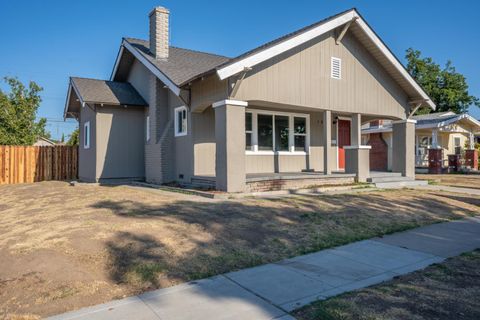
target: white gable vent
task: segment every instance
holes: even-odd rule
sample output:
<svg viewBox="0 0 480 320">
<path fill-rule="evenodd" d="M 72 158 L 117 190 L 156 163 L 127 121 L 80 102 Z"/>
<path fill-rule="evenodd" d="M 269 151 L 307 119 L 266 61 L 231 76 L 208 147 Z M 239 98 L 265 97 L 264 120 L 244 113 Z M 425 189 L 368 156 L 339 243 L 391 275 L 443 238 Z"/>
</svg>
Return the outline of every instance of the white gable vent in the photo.
<svg viewBox="0 0 480 320">
<path fill-rule="evenodd" d="M 331 60 L 331 78 L 336 79 L 341 79 L 341 60 L 340 58 L 332 57 Z"/>
</svg>

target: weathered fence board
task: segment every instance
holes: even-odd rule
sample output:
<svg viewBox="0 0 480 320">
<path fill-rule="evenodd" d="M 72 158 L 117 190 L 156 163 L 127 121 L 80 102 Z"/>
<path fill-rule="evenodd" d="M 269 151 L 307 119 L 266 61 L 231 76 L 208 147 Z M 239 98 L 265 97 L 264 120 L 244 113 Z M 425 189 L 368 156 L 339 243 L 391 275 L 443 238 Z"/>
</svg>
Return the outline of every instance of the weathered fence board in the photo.
<svg viewBox="0 0 480 320">
<path fill-rule="evenodd" d="M 78 147 L 74 146 L 0 146 L 0 184 L 7 184 L 28 183 L 52 180 L 61 180 L 76 179 L 78 175 Z"/>
</svg>

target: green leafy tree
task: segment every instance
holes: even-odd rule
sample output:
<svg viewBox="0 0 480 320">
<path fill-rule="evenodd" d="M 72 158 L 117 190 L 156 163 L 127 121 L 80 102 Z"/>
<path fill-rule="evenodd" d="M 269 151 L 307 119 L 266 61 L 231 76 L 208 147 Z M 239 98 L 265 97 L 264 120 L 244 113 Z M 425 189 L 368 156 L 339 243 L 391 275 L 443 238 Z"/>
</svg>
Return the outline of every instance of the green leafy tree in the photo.
<svg viewBox="0 0 480 320">
<path fill-rule="evenodd" d="M 68 141 L 67 140 L 67 145 L 74 146 L 79 144 L 79 130 L 77 127 L 71 134 Z"/>
<path fill-rule="evenodd" d="M 42 91 L 42 88 L 32 81 L 29 83 L 28 88 L 16 78 L 7 77 L 3 78 L 10 87 L 10 92 L 5 92 L 0 89 L 0 144 L 7 145 L 32 145 L 40 136 L 48 138 L 51 136 L 46 129 L 46 118 L 41 118 L 36 122 L 37 111 L 41 101 L 39 93 Z"/>
<path fill-rule="evenodd" d="M 407 65 L 406 68 L 413 77 L 422 87 L 431 98 L 437 107 L 436 112 L 451 111 L 458 113 L 462 113 L 467 112 L 470 106 L 473 105 L 480 107 L 480 100 L 476 97 L 469 94 L 468 89 L 468 85 L 465 76 L 457 72 L 451 61 L 447 61 L 445 67 L 443 68 L 429 57 L 422 57 L 420 51 L 409 48 L 406 52 Z M 427 113 L 432 112 L 430 108 L 419 109 L 418 113 Z"/>
</svg>

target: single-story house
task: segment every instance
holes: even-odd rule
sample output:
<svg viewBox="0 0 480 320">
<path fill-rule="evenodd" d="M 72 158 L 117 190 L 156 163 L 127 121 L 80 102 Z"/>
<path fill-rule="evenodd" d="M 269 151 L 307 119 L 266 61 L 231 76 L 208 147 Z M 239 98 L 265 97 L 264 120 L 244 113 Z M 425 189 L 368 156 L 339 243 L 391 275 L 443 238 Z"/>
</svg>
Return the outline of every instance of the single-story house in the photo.
<svg viewBox="0 0 480 320">
<path fill-rule="evenodd" d="M 448 161 L 448 154 L 456 154 L 456 148 L 474 149 L 475 135 L 480 132 L 480 122 L 468 114 L 456 114 L 453 112 L 440 112 L 422 115 L 412 116 L 411 119 L 416 120 L 415 131 L 415 149 L 412 149 L 415 155 L 415 163 L 416 167 L 428 167 L 428 148 L 442 149 L 444 162 Z M 392 125 L 391 121 L 376 120 L 362 126 L 362 142 L 372 147 L 370 154 L 370 168 L 373 170 L 392 170 L 393 147 L 392 136 Z"/>
<path fill-rule="evenodd" d="M 415 158 L 404 150 L 414 149 L 414 121 L 409 117 L 418 107 L 425 106 L 435 109 L 435 105 L 356 9 L 351 9 L 293 32 L 233 58 L 171 46 L 169 39 L 169 10 L 157 6 L 149 15 L 149 40 L 123 38 L 110 79 L 104 80 L 70 78 L 64 116 L 78 119 L 80 128 L 79 177 L 87 182 L 117 179 L 142 179 L 157 184 L 173 182 L 181 184 L 211 183 L 216 189 L 231 192 L 249 191 L 249 185 L 255 181 L 275 179 L 284 174 L 312 175 L 330 177 L 336 174 L 352 175 L 359 181 L 364 181 L 370 176 L 369 159 L 370 147 L 361 144 L 361 125 L 377 118 L 393 120 L 392 146 L 393 152 L 392 171 L 413 179 Z"/>
<path fill-rule="evenodd" d="M 34 146 L 55 146 L 56 144 L 55 142 L 51 140 L 44 137 L 39 137 L 33 145 Z"/>
</svg>

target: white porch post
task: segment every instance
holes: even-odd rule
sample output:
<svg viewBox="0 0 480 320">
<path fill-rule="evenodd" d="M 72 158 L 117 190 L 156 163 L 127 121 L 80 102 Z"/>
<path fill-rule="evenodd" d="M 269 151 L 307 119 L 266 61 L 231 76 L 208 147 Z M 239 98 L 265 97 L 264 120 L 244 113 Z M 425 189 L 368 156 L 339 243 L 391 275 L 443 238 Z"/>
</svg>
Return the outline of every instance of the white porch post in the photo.
<svg viewBox="0 0 480 320">
<path fill-rule="evenodd" d="M 471 150 L 475 149 L 475 143 L 474 134 L 475 133 L 471 132 L 469 134 L 469 149 Z"/>
<path fill-rule="evenodd" d="M 332 170 L 332 165 L 330 160 L 331 156 L 330 157 L 331 151 L 331 121 L 332 123 L 331 115 L 331 111 L 327 110 L 326 109 L 323 113 L 323 130 L 324 162 L 324 174 L 329 175 L 327 174 L 331 174 Z"/>
<path fill-rule="evenodd" d="M 241 192 L 245 190 L 246 179 L 245 156 L 245 108 L 248 102 L 233 100 L 224 100 L 216 102 L 212 106 L 215 111 L 215 128 L 216 150 L 216 189 L 229 192 Z"/>
<path fill-rule="evenodd" d="M 438 129 L 433 129 L 432 132 L 432 148 L 437 149 L 438 147 Z"/>
</svg>

